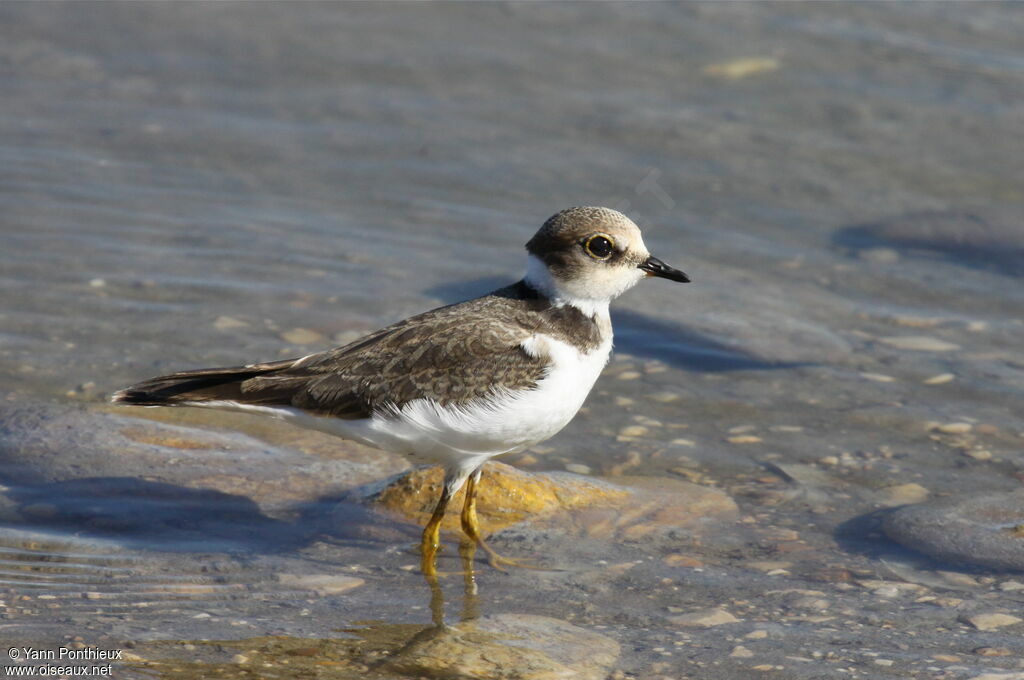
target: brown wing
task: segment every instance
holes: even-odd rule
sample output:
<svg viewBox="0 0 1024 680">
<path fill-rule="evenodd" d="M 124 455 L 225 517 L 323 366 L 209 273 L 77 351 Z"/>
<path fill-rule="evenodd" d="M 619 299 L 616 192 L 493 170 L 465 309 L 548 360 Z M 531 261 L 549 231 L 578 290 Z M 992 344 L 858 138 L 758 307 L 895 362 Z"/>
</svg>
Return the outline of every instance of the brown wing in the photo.
<svg viewBox="0 0 1024 680">
<path fill-rule="evenodd" d="M 250 378 L 241 384 L 243 399 L 250 396 L 264 403 L 287 404 L 320 414 L 346 418 L 363 418 L 378 410 L 399 406 L 416 399 L 428 398 L 444 405 L 463 403 L 490 394 L 498 385 L 512 390 L 533 387 L 546 371 L 547 362 L 528 355 L 520 345 L 532 334 L 530 330 L 509 320 L 468 313 L 452 314 L 449 308 L 442 308 L 386 328 L 351 345 L 308 357 L 285 370 Z M 271 402 L 263 401 L 273 395 Z"/>
<path fill-rule="evenodd" d="M 544 376 L 548 362 L 525 353 L 520 344 L 536 331 L 534 317 L 523 314 L 522 304 L 512 299 L 488 296 L 417 315 L 340 348 L 294 360 L 226 369 L 213 369 L 162 376 L 126 389 L 113 396 L 115 401 L 138 404 L 181 404 L 208 401 L 228 401 L 257 405 L 297 407 L 318 414 L 350 419 L 366 418 L 376 411 L 398 407 L 418 398 L 430 398 L 444 405 L 463 403 L 489 394 L 498 386 L 514 390 L 532 387 Z"/>
</svg>

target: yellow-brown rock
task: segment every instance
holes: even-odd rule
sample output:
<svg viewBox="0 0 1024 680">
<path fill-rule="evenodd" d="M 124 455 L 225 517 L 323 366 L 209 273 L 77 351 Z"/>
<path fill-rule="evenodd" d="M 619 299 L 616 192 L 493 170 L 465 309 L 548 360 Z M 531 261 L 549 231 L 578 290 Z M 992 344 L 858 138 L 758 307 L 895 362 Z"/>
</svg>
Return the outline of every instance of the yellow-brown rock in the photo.
<svg viewBox="0 0 1024 680">
<path fill-rule="evenodd" d="M 615 482 L 625 482 L 628 486 L 568 473 L 529 473 L 501 463 L 490 462 L 485 468 L 478 488 L 478 512 L 484 533 L 492 533 L 525 520 L 536 526 L 555 524 L 569 531 L 595 538 L 639 539 L 660 529 L 693 525 L 698 520 L 709 517 L 732 518 L 737 514 L 737 507 L 730 497 L 719 490 L 676 480 L 633 477 L 617 477 Z M 428 520 L 440 495 L 443 473 L 439 467 L 415 469 L 397 478 L 369 500 L 379 508 L 421 525 Z M 456 532 L 460 526 L 459 512 L 465 494 L 461 490 L 452 501 L 442 527 Z"/>
<path fill-rule="evenodd" d="M 559 511 L 600 504 L 609 505 L 622 502 L 631 494 L 625 489 L 581 476 L 565 474 L 551 476 L 526 472 L 505 464 L 491 462 L 485 468 L 478 487 L 477 508 L 481 523 L 488 530 L 492 531 L 509 526 L 529 517 L 545 516 Z M 416 468 L 400 477 L 375 496 L 374 501 L 379 507 L 420 524 L 425 524 L 439 499 L 444 474 L 440 467 Z M 443 527 L 454 531 L 460 527 L 459 510 L 463 504 L 465 488 L 452 499 Z"/>
</svg>

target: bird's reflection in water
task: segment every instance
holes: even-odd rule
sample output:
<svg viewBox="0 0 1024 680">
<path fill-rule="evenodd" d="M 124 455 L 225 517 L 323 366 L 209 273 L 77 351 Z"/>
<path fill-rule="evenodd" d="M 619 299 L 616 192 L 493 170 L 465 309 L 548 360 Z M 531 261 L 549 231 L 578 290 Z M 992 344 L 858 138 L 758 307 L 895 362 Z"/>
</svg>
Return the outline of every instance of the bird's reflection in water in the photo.
<svg viewBox="0 0 1024 680">
<path fill-rule="evenodd" d="M 457 574 L 459 572 L 439 572 L 432 570 L 423 574 L 430 591 L 430 601 L 429 605 L 432 617 L 432 625 L 421 630 L 401 646 L 392 656 L 401 658 L 415 648 L 428 642 L 447 632 L 449 628 L 445 621 L 445 599 L 440 577 Z M 464 540 L 459 545 L 459 555 L 462 567 L 461 575 L 463 580 L 463 604 L 458 623 L 465 623 L 479 618 L 479 599 L 473 561 L 476 551 L 475 542 Z"/>
<path fill-rule="evenodd" d="M 464 540 L 460 542 L 458 551 L 462 567 L 461 573 L 463 580 L 463 604 L 459 622 L 465 622 L 479 618 L 479 602 L 478 587 L 475 576 L 474 561 L 477 546 L 473 541 Z M 444 595 L 439 576 L 435 570 L 424 574 L 424 578 L 430 590 L 430 607 L 434 629 L 426 629 L 423 633 L 433 630 L 443 630 L 445 626 L 445 604 Z"/>
</svg>

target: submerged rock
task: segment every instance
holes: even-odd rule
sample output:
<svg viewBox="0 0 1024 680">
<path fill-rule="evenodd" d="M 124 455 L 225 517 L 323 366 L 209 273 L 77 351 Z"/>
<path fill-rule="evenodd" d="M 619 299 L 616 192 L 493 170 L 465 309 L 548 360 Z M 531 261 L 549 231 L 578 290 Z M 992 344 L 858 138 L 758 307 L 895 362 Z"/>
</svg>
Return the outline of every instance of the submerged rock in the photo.
<svg viewBox="0 0 1024 680">
<path fill-rule="evenodd" d="M 137 667 L 147 677 L 155 674 L 166 680 L 190 680 L 214 677 L 239 677 L 238 665 L 248 665 L 256 675 L 243 673 L 243 677 L 366 679 L 430 678 L 436 680 L 605 680 L 620 654 L 619 644 L 613 639 L 557 619 L 543 616 L 507 613 L 466 620 L 451 626 L 384 623 L 346 628 L 343 636 L 312 638 L 277 635 L 236 640 L 157 641 L 135 645 L 130 667 Z"/>
<path fill-rule="evenodd" d="M 628 491 L 604 482 L 568 473 L 532 474 L 504 464 L 492 462 L 485 467 L 478 489 L 478 512 L 482 523 L 492 530 L 509 526 L 528 518 L 568 509 L 621 502 L 630 496 Z M 438 467 L 416 469 L 397 477 L 370 498 L 373 504 L 382 509 L 418 523 L 425 523 L 429 518 L 440 495 L 443 481 L 443 471 Z M 443 527 L 453 530 L 459 529 L 459 516 L 456 510 L 446 515 Z M 450 510 L 461 508 L 465 493 L 464 487 L 451 501 Z"/>
<path fill-rule="evenodd" d="M 610 638 L 553 618 L 521 614 L 500 614 L 427 631 L 398 652 L 386 665 L 389 670 L 410 675 L 449 680 L 603 680 L 619 656 L 619 644 Z"/>
<path fill-rule="evenodd" d="M 335 500 L 340 494 L 408 467 L 404 460 L 338 440 L 326 443 L 327 435 L 296 433 L 295 446 L 228 430 L 155 422 L 151 416 L 187 419 L 196 409 L 116 409 L 109 412 L 75 406 L 24 402 L 0 410 L 0 477 L 6 486 L 0 490 L 0 522 L 60 533 L 113 538 L 140 546 L 179 550 L 219 550 L 274 549 L 305 544 L 323 532 L 336 533 L 376 525 L 356 521 L 366 510 L 340 507 Z M 343 523 L 323 511 L 308 510 L 323 502 L 343 515 Z M 288 436 L 293 427 L 269 422 L 267 433 L 276 428 Z M 210 425 L 235 414 L 208 413 Z"/>
<path fill-rule="evenodd" d="M 1024 490 L 1010 493 L 994 494 L 978 498 L 955 498 L 901 508 L 887 517 L 883 523 L 883 529 L 889 537 L 905 546 L 942 560 L 1009 570 L 1024 570 Z"/>
<path fill-rule="evenodd" d="M 142 492 L 147 484 L 169 485 L 195 491 L 212 491 L 249 499 L 268 512 L 363 485 L 407 467 L 403 459 L 383 453 L 367 455 L 367 448 L 326 435 L 296 431 L 298 435 L 286 441 L 280 434 L 265 438 L 225 429 L 250 420 L 261 436 L 266 428 L 294 430 L 288 426 L 235 414 L 193 409 L 145 409 L 117 407 L 103 410 L 30 401 L 0 409 L 0 473 L 13 488 L 10 495 L 25 498 L 29 489 L 37 489 L 41 498 L 49 488 L 54 496 L 69 484 L 98 491 L 105 484 L 123 491 L 133 478 Z M 202 426 L 189 424 L 189 416 L 195 417 Z"/>
<path fill-rule="evenodd" d="M 924 211 L 902 214 L 871 223 L 851 226 L 841 230 L 834 236 L 834 244 L 859 251 L 886 246 L 894 248 L 898 254 L 920 254 L 941 255 L 955 262 L 986 269 L 994 269 L 1008 275 L 1017 276 L 1024 275 L 1024 239 L 1019 228 L 1019 218 L 1014 212 L 987 207 L 968 210 Z"/>
<path fill-rule="evenodd" d="M 491 462 L 485 467 L 478 489 L 478 511 L 484 532 L 495 532 L 521 522 L 537 526 L 555 523 L 569 531 L 595 538 L 639 538 L 660 530 L 691 526 L 700 520 L 710 517 L 729 519 L 737 514 L 737 506 L 727 494 L 716 489 L 671 479 L 619 477 L 615 480 L 632 486 L 624 486 L 565 472 L 531 473 L 501 463 Z M 443 477 L 442 469 L 434 467 L 417 469 L 397 477 L 380 490 L 366 497 L 374 506 L 419 524 L 428 521 L 440 494 Z M 455 531 L 460 527 L 459 513 L 464 497 L 464 490 L 454 496 L 442 527 Z"/>
</svg>

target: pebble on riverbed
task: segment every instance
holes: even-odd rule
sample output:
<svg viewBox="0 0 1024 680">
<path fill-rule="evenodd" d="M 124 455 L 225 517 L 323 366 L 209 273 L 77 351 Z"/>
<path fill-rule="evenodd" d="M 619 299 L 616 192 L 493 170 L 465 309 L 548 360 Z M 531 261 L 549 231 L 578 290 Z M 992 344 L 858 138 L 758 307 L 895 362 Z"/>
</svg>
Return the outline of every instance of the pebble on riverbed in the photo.
<svg viewBox="0 0 1024 680">
<path fill-rule="evenodd" d="M 732 61 L 722 62 L 707 65 L 701 71 L 706 75 L 729 80 L 738 80 L 759 74 L 777 70 L 781 65 L 775 57 L 751 57 L 737 59 Z"/>
<path fill-rule="evenodd" d="M 318 344 L 326 342 L 325 336 L 318 332 L 313 330 L 302 328 L 297 328 L 281 333 L 280 337 L 286 342 L 297 345 L 303 345 Z"/>
<path fill-rule="evenodd" d="M 889 337 L 881 337 L 877 340 L 887 346 L 897 349 L 917 351 L 944 352 L 957 350 L 961 349 L 959 345 L 928 336 L 891 336 Z"/>
<path fill-rule="evenodd" d="M 893 507 L 923 502 L 927 499 L 930 493 L 928 489 L 916 483 L 906 483 L 882 488 L 876 494 L 877 502 L 886 507 Z"/>
<path fill-rule="evenodd" d="M 312 591 L 319 595 L 326 596 L 339 594 L 364 585 L 364 579 L 336 574 L 298 574 L 282 573 L 277 575 L 277 580 L 285 587 Z"/>
<path fill-rule="evenodd" d="M 978 630 L 985 631 L 995 630 L 1004 627 L 1014 625 L 1024 620 L 1016 616 L 996 612 L 998 613 L 965 614 L 959 617 L 960 621 L 969 625 Z"/>
<path fill-rule="evenodd" d="M 945 434 L 965 434 L 971 432 L 973 428 L 973 424 L 964 422 L 938 423 L 928 423 L 927 429 L 939 432 Z"/>
<path fill-rule="evenodd" d="M 719 608 L 715 608 L 669 617 L 669 622 L 679 626 L 689 627 L 708 628 L 726 624 L 737 623 L 742 622 L 726 610 Z"/>
<path fill-rule="evenodd" d="M 250 326 L 247 322 L 228 316 L 218 316 L 214 322 L 214 327 L 218 330 L 225 331 Z"/>
</svg>

